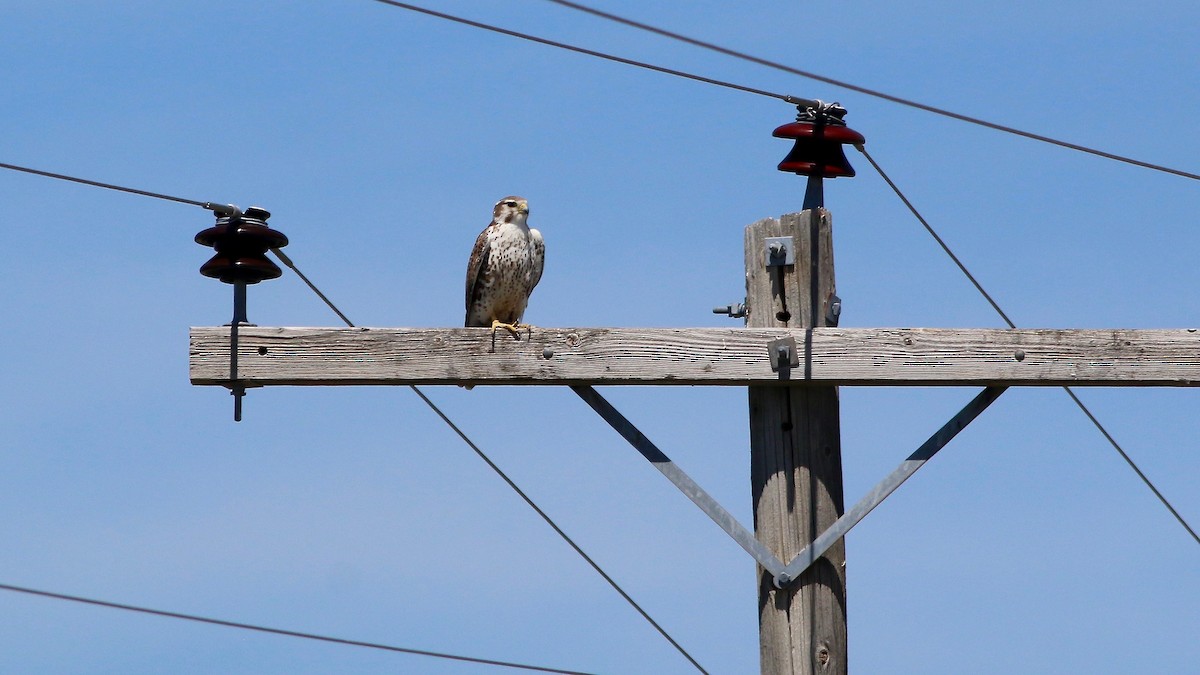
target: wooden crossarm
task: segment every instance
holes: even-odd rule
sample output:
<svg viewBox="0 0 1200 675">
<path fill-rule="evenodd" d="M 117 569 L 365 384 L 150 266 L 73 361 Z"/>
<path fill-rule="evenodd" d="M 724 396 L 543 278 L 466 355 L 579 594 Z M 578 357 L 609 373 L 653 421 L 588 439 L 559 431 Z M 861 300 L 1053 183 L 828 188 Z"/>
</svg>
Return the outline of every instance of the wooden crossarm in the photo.
<svg viewBox="0 0 1200 675">
<path fill-rule="evenodd" d="M 916 386 L 1195 386 L 1200 383 L 1200 333 L 1195 330 L 1042 330 L 886 328 L 817 328 L 809 330 L 722 328 L 535 328 L 518 341 L 502 330 L 493 339 L 489 329 L 240 327 L 238 331 L 238 380 L 247 386 L 418 385 L 709 385 L 740 386 L 807 383 L 827 385 Z M 192 327 L 190 334 L 190 375 L 193 385 L 220 385 L 230 383 L 230 327 Z M 773 370 L 767 343 L 789 335 L 795 339 L 799 359 L 796 367 Z"/>
</svg>

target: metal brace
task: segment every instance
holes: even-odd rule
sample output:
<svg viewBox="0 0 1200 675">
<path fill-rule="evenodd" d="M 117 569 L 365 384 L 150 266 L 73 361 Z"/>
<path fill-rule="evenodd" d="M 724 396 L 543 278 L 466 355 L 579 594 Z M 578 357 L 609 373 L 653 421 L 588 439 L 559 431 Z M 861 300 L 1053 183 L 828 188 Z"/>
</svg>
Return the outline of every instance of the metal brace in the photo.
<svg viewBox="0 0 1200 675">
<path fill-rule="evenodd" d="M 789 335 L 783 338 L 775 339 L 768 343 L 767 348 L 772 370 L 777 372 L 783 369 L 799 367 L 799 354 L 795 338 Z"/>
<path fill-rule="evenodd" d="M 571 386 L 572 390 L 583 400 L 685 495 L 775 578 L 784 573 L 785 564 L 769 550 L 744 526 L 691 478 L 593 388 L 589 386 Z"/>
<path fill-rule="evenodd" d="M 781 589 L 793 583 L 851 529 L 909 478 L 1002 394 L 1008 388 L 1001 386 L 992 386 L 984 389 L 894 470 L 874 487 L 812 542 L 793 557 L 781 572 L 774 574 L 774 584 Z"/>
<path fill-rule="evenodd" d="M 752 532 L 742 525 L 594 389 L 589 386 L 571 386 L 573 390 L 640 453 L 760 564 L 771 576 L 776 588 L 785 588 L 795 584 L 802 574 L 834 544 L 929 460 L 1004 392 L 1006 387 L 993 386 L 985 389 L 936 432 L 898 467 L 871 490 L 822 534 L 785 564 L 761 543 Z"/>
</svg>

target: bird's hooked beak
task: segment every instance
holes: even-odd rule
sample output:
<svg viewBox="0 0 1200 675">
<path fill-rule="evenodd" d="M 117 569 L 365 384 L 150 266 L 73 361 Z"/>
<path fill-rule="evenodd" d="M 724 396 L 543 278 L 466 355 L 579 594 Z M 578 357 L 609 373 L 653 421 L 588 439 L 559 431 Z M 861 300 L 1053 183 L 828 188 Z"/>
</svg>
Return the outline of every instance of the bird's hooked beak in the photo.
<svg viewBox="0 0 1200 675">
<path fill-rule="evenodd" d="M 518 202 L 518 209 L 521 214 L 528 215 L 529 211 L 528 202 L 523 199 Z"/>
</svg>

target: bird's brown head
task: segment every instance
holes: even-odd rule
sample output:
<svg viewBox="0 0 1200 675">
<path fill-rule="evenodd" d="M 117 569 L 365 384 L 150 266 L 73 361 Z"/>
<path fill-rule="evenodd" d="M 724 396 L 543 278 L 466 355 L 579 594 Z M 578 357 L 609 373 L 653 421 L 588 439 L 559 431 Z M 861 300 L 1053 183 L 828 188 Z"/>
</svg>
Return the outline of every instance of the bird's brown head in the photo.
<svg viewBox="0 0 1200 675">
<path fill-rule="evenodd" d="M 501 223 L 524 223 L 528 215 L 529 211 L 528 203 L 524 198 L 517 196 L 508 196 L 496 203 L 493 213 L 494 221 Z"/>
</svg>

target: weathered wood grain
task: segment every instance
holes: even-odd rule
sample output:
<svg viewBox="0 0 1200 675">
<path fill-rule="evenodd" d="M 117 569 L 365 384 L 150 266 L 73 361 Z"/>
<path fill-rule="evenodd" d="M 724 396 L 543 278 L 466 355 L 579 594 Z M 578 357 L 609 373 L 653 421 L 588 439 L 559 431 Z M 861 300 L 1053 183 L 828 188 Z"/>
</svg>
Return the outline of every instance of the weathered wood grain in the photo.
<svg viewBox="0 0 1200 675">
<path fill-rule="evenodd" d="M 239 331 L 239 379 L 251 385 L 350 385 L 457 384 L 720 385 L 733 386 L 799 384 L 855 385 L 1156 386 L 1197 386 L 1200 382 L 1200 333 L 1195 330 L 1054 330 L 871 328 L 760 329 L 756 328 L 537 328 L 517 341 L 502 331 L 496 336 L 494 353 L 489 329 L 240 327 Z M 214 385 L 229 382 L 229 327 L 191 328 L 190 380 L 196 385 Z M 801 350 L 801 365 L 782 375 L 771 370 L 766 343 L 790 333 Z"/>
<path fill-rule="evenodd" d="M 748 388 L 752 496 L 756 537 L 781 560 L 789 561 L 836 521 L 844 513 L 838 389 L 825 383 L 820 386 L 752 386 Z M 826 304 L 835 291 L 831 218 L 823 208 L 756 222 L 745 229 L 745 250 L 748 326 L 755 328 L 811 328 L 795 337 L 801 356 L 798 366 L 781 370 L 791 384 L 815 372 L 817 336 L 826 329 Z M 846 675 L 847 667 L 846 575 L 844 541 L 838 540 L 790 586 L 777 589 L 772 572 L 758 568 L 761 673 L 765 675 Z M 790 237 L 795 265 L 767 267 L 766 237 Z"/>
</svg>

